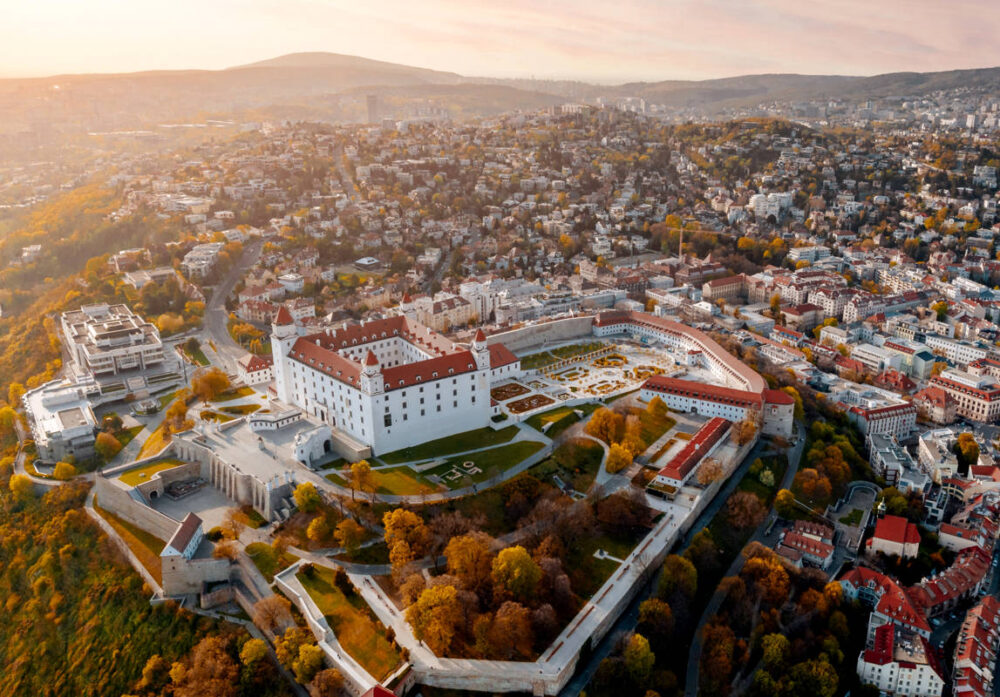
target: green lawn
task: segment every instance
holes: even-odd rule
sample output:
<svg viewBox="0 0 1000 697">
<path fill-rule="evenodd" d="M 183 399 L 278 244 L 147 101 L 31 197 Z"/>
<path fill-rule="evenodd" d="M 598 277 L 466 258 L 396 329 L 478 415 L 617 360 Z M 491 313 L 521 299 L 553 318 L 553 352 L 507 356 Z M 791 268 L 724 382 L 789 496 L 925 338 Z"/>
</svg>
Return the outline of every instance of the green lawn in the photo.
<svg viewBox="0 0 1000 697">
<path fill-rule="evenodd" d="M 210 362 L 199 345 L 194 351 L 189 351 L 187 347 L 182 345 L 182 351 L 196 364 L 200 366 L 208 366 Z"/>
<path fill-rule="evenodd" d="M 640 419 L 641 429 L 641 437 L 644 444 L 647 448 L 651 445 L 668 431 L 676 424 L 676 420 L 669 415 L 657 416 L 650 413 L 645 409 L 639 409 L 637 407 L 633 413 L 638 413 Z"/>
<path fill-rule="evenodd" d="M 601 405 L 597 404 L 583 404 L 573 407 L 567 406 L 559 407 L 532 416 L 525 420 L 526 424 L 554 439 L 579 420 L 575 411 L 580 411 L 587 415 L 592 414 Z M 544 426 L 549 423 L 553 424 L 544 431 Z"/>
<path fill-rule="evenodd" d="M 423 493 L 438 492 L 444 490 L 442 486 L 428 480 L 422 475 L 414 471 L 409 466 L 401 466 L 385 469 L 372 471 L 372 475 L 376 485 L 376 493 L 392 495 L 419 495 Z M 339 471 L 327 474 L 325 478 L 334 483 L 345 487 L 349 487 L 349 467 Z M 365 494 L 358 492 L 359 497 L 364 498 Z"/>
<path fill-rule="evenodd" d="M 210 401 L 216 403 L 220 403 L 234 400 L 239 398 L 252 396 L 256 394 L 254 390 L 248 387 L 239 387 L 241 388 L 231 389 L 222 393 L 215 399 Z"/>
<path fill-rule="evenodd" d="M 348 561 L 359 564 L 383 565 L 389 563 L 389 553 L 388 546 L 383 542 L 361 548 L 353 557 L 346 553 L 336 555 L 334 558 L 339 560 Z"/>
<path fill-rule="evenodd" d="M 863 512 L 861 509 L 853 509 L 851 512 L 839 518 L 839 522 L 840 522 L 848 526 L 858 526 L 862 520 Z"/>
<path fill-rule="evenodd" d="M 515 437 L 519 429 L 515 426 L 511 426 L 495 432 L 492 428 L 484 428 L 466 432 L 388 453 L 377 458 L 387 464 L 399 464 L 415 461 L 421 461 L 471 450 L 506 443 Z"/>
<path fill-rule="evenodd" d="M 540 479 L 548 479 L 553 475 L 557 475 L 576 490 L 585 493 L 591 486 L 599 470 L 604 451 L 600 445 L 588 439 L 577 438 L 569 440 L 558 447 L 553 454 L 530 471 Z"/>
<path fill-rule="evenodd" d="M 204 409 L 199 412 L 200 419 L 206 421 L 217 421 L 223 423 L 233 421 L 235 417 L 231 415 L 208 409 Z"/>
<path fill-rule="evenodd" d="M 449 459 L 442 465 L 424 472 L 424 476 L 435 475 L 441 476 L 452 470 L 454 466 L 470 461 L 474 463 L 481 471 L 475 474 L 467 475 L 457 480 L 444 482 L 446 486 L 453 489 L 484 481 L 516 465 L 544 447 L 543 443 L 535 441 L 520 441 L 514 443 Z"/>
<path fill-rule="evenodd" d="M 325 616 L 342 647 L 378 681 L 390 675 L 402 661 L 402 656 L 387 638 L 385 628 L 378 622 L 369 607 L 353 588 L 347 595 L 334 583 L 334 571 L 326 567 L 314 566 L 311 574 L 299 573 L 297 577 Z"/>
<path fill-rule="evenodd" d="M 116 438 L 123 447 L 127 445 L 143 430 L 144 426 L 141 424 L 127 429 L 123 429 L 114 434 Z"/>
<path fill-rule="evenodd" d="M 569 553 L 568 560 L 570 577 L 573 590 L 584 599 L 589 599 L 600 588 L 620 565 L 612 560 L 595 558 L 594 554 L 599 548 L 619 559 L 625 559 L 644 536 L 649 532 L 645 528 L 625 533 L 613 535 L 606 533 L 591 535 Z"/>
<path fill-rule="evenodd" d="M 147 465 L 127 470 L 117 478 L 128 486 L 134 486 L 149 481 L 155 473 L 173 468 L 183 464 L 181 461 L 173 458 L 169 458 L 151 463 Z"/>
<path fill-rule="evenodd" d="M 162 583 L 162 571 L 160 555 L 166 543 L 142 529 L 101 508 L 95 499 L 94 508 L 115 530 L 122 538 L 130 549 L 158 583 Z"/>
<path fill-rule="evenodd" d="M 226 414 L 239 415 L 245 415 L 256 412 L 261 408 L 259 405 L 251 404 L 243 404 L 245 405 L 225 406 L 220 409 L 220 411 Z"/>
<path fill-rule="evenodd" d="M 286 552 L 279 557 L 271 546 L 263 542 L 255 542 L 246 546 L 246 552 L 258 569 L 265 577 L 269 583 L 273 581 L 274 575 L 286 568 L 299 559 L 296 555 Z"/>
</svg>

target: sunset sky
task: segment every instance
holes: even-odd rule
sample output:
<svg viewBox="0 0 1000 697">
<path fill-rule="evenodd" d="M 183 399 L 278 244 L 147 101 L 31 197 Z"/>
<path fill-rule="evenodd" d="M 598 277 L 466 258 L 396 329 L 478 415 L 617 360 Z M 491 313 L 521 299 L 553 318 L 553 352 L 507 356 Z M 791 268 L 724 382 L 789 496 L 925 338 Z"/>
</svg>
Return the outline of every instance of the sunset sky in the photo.
<svg viewBox="0 0 1000 697">
<path fill-rule="evenodd" d="M 89 72 L 124 72 L 153 69 L 222 68 L 298 51 L 331 51 L 476 76 L 566 78 L 612 81 L 709 78 L 752 73 L 783 72 L 866 75 L 903 70 L 928 71 L 1000 65 L 1000 45 L 993 34 L 1000 23 L 1000 2 L 993 0 L 663 0 L 501 0 L 175 0 L 0 0 L 0 77 Z"/>
</svg>

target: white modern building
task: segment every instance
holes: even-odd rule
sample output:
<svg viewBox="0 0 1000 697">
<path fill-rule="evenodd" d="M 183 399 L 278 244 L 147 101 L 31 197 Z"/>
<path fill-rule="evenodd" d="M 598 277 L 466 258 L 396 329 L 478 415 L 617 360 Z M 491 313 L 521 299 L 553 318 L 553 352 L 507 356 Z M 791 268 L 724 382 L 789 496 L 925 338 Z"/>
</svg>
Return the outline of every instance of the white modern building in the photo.
<svg viewBox="0 0 1000 697">
<path fill-rule="evenodd" d="M 144 320 L 124 304 L 112 305 L 98 304 L 83 306 L 78 310 L 64 313 L 61 318 L 61 327 L 66 346 L 79 373 L 95 376 L 117 374 L 121 372 L 136 369 L 142 370 L 164 363 L 164 351 L 157 328 Z"/>
<path fill-rule="evenodd" d="M 894 625 L 886 624 L 876 628 L 873 647 L 862 652 L 858 657 L 857 672 L 861 683 L 875 686 L 883 694 L 905 697 L 939 697 L 942 693 L 944 685 L 942 668 L 926 645 L 926 640 L 917 635 L 897 635 Z"/>
<path fill-rule="evenodd" d="M 81 460 L 94 455 L 94 446 L 97 430 L 97 422 L 88 400 L 79 386 L 67 381 L 52 381 L 26 393 L 22 399 L 29 421 L 33 439 L 40 457 L 50 460 L 64 460 L 71 456 Z"/>
</svg>

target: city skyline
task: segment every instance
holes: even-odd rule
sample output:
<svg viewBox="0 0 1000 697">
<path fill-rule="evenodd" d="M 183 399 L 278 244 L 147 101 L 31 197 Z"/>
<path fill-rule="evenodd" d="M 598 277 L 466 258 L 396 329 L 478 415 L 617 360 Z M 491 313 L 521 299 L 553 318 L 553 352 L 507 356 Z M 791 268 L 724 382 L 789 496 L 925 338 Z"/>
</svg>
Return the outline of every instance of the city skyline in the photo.
<svg viewBox="0 0 1000 697">
<path fill-rule="evenodd" d="M 4 28 L 0 28 L 0 77 L 39 77 L 59 74 L 226 68 L 293 52 L 327 51 L 483 77 L 573 79 L 612 83 L 636 80 L 697 80 L 761 73 L 871 75 L 901 71 L 931 71 L 1000 66 L 1000 48 L 990 41 L 990 30 L 1000 19 L 1000 6 L 978 0 L 963 0 L 945 5 L 928 0 L 907 3 L 907 23 L 899 23 L 899 6 L 846 0 L 800 7 L 786 0 L 755 0 L 748 2 L 673 0 L 666 2 L 627 0 L 612 12 L 596 2 L 554 2 L 543 7 L 521 0 L 502 4 L 434 0 L 415 6 L 391 0 L 373 0 L 362 7 L 340 0 L 215 0 L 208 5 L 182 0 L 168 5 L 148 0 L 123 7 L 113 0 L 96 0 L 83 5 L 65 0 L 47 0 L 8 8 Z M 24 31 L 31 27 L 46 27 L 44 32 Z"/>
</svg>

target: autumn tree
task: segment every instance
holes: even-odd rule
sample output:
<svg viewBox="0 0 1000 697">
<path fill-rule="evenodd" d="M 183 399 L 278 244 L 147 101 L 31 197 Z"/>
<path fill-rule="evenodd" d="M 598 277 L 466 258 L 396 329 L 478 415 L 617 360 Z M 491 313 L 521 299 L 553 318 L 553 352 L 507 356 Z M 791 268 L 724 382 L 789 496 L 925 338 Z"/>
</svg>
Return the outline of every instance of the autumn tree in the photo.
<svg viewBox="0 0 1000 697">
<path fill-rule="evenodd" d="M 340 671 L 334 668 L 329 668 L 317 672 L 312 681 L 308 686 L 308 689 L 310 697 L 339 697 L 342 693 L 345 682 L 344 678 Z"/>
<path fill-rule="evenodd" d="M 230 507 L 225 513 L 220 527 L 225 537 L 232 540 L 237 540 L 250 523 L 250 518 L 244 511 L 237 507 Z"/>
<path fill-rule="evenodd" d="M 790 642 L 783 634 L 773 633 L 764 636 L 761 641 L 763 666 L 773 674 L 777 674 L 784 669 L 790 650 Z"/>
<path fill-rule="evenodd" d="M 215 399 L 230 387 L 230 381 L 225 372 L 215 366 L 209 369 L 201 369 L 196 371 L 191 381 L 191 389 L 193 393 L 202 400 L 207 402 Z"/>
<path fill-rule="evenodd" d="M 633 460 L 633 455 L 627 447 L 617 443 L 613 443 L 609 448 L 606 464 L 606 468 L 608 472 L 614 474 L 622 471 L 631 465 Z"/>
<path fill-rule="evenodd" d="M 349 483 L 352 493 L 352 500 L 354 500 L 355 492 L 360 491 L 364 493 L 371 493 L 373 502 L 377 488 L 370 464 L 365 459 L 352 464 L 350 470 Z"/>
<path fill-rule="evenodd" d="M 414 635 L 417 639 L 424 642 L 435 654 L 442 656 L 448 653 L 463 618 L 457 591 L 452 585 L 437 585 L 425 589 L 415 603 L 409 606 L 406 611 L 406 619 L 413 629 Z"/>
<path fill-rule="evenodd" d="M 619 414 L 606 407 L 601 407 L 594 412 L 584 429 L 586 433 L 610 445 L 619 441 L 624 428 L 624 418 Z"/>
<path fill-rule="evenodd" d="M 365 529 L 352 518 L 346 518 L 337 524 L 334 535 L 338 545 L 346 550 L 349 556 L 353 557 L 359 549 L 365 534 Z"/>
<path fill-rule="evenodd" d="M 810 504 L 818 506 L 825 506 L 829 501 L 832 495 L 832 486 L 830 481 L 826 476 L 819 473 L 815 468 L 808 467 L 797 472 L 793 480 L 792 489 L 797 498 L 803 499 Z"/>
<path fill-rule="evenodd" d="M 211 635 L 201 640 L 192 651 L 190 658 L 190 665 L 185 665 L 183 670 L 176 671 L 170 670 L 173 683 L 173 696 L 178 697 L 236 697 L 238 688 L 239 666 L 230 654 L 227 639 L 217 635 Z"/>
<path fill-rule="evenodd" d="M 275 631 L 291 623 L 292 619 L 291 610 L 291 603 L 284 596 L 276 595 L 271 595 L 263 598 L 255 603 L 252 612 L 254 623 L 266 631 Z"/>
<path fill-rule="evenodd" d="M 648 640 L 639 633 L 634 633 L 629 640 L 624 652 L 624 659 L 626 670 L 635 684 L 642 685 L 648 681 L 655 662 L 655 656 L 651 650 Z"/>
<path fill-rule="evenodd" d="M 53 470 L 53 476 L 56 480 L 63 481 L 68 481 L 78 474 L 76 468 L 68 462 L 61 461 L 57 462 Z"/>
<path fill-rule="evenodd" d="M 794 494 L 790 491 L 786 489 L 780 489 L 775 498 L 774 507 L 779 516 L 788 519 L 794 518 L 798 510 L 798 506 L 795 500 Z"/>
<path fill-rule="evenodd" d="M 658 598 L 649 598 L 641 603 L 639 607 L 639 615 L 636 630 L 644 636 L 648 638 L 655 651 L 661 651 L 668 648 L 673 634 L 674 626 L 674 620 L 673 613 L 668 603 Z"/>
<path fill-rule="evenodd" d="M 672 604 L 686 604 L 693 599 L 697 590 L 698 572 L 693 563 L 687 559 L 675 554 L 671 554 L 664 559 L 663 569 L 657 592 L 660 598 Z"/>
<path fill-rule="evenodd" d="M 662 418 L 666 416 L 668 412 L 668 409 L 663 399 L 658 396 L 654 396 L 647 404 L 646 409 L 648 413 L 656 418 Z"/>
<path fill-rule="evenodd" d="M 94 447 L 96 454 L 106 462 L 113 458 L 122 448 L 122 444 L 119 440 L 109 433 L 102 431 L 97 434 Z"/>
<path fill-rule="evenodd" d="M 293 498 L 298 509 L 305 513 L 310 513 L 315 511 L 322 501 L 321 497 L 314 484 L 310 482 L 304 482 L 295 487 L 293 494 Z"/>
<path fill-rule="evenodd" d="M 31 480 L 28 476 L 21 474 L 15 474 L 10 477 L 9 486 L 15 500 L 20 503 L 24 503 L 34 498 L 34 486 Z"/>
<path fill-rule="evenodd" d="M 473 531 L 461 536 L 453 538 L 448 544 L 444 552 L 447 562 L 448 573 L 459 579 L 464 587 L 479 593 L 483 590 L 490 580 L 494 555 L 493 549 L 495 542 L 492 537 L 483 532 Z"/>
<path fill-rule="evenodd" d="M 721 463 L 715 458 L 709 457 L 702 461 L 698 468 L 695 477 L 697 483 L 701 486 L 708 486 L 717 481 L 723 476 L 723 468 Z"/>
<path fill-rule="evenodd" d="M 330 533 L 330 528 L 325 516 L 319 515 L 310 522 L 307 528 L 307 536 L 309 540 L 315 543 L 320 543 L 326 539 Z"/>
<path fill-rule="evenodd" d="M 624 447 L 633 457 L 641 454 L 645 449 L 641 434 L 641 423 L 638 414 L 631 414 L 626 418 L 624 432 L 620 445 Z"/>
<path fill-rule="evenodd" d="M 487 614 L 482 617 L 486 620 L 486 625 L 480 624 L 475 630 L 478 648 L 483 650 L 491 658 L 500 660 L 531 659 L 534 639 L 531 610 L 516 602 L 508 601 L 503 603 L 491 620 Z"/>
<path fill-rule="evenodd" d="M 324 655 L 322 650 L 318 645 L 311 643 L 307 643 L 300 646 L 298 655 L 292 664 L 292 670 L 299 683 L 306 684 L 310 683 L 323 666 Z"/>
<path fill-rule="evenodd" d="M 495 592 L 503 596 L 509 596 L 523 602 L 529 601 L 535 591 L 542 576 L 542 571 L 524 547 L 518 545 L 502 549 L 492 563 L 491 576 Z"/>
<path fill-rule="evenodd" d="M 430 538 L 430 531 L 421 517 L 413 512 L 402 508 L 398 508 L 383 514 L 384 539 L 390 548 L 398 541 L 405 541 L 417 556 L 422 556 L 426 551 Z"/>
<path fill-rule="evenodd" d="M 255 638 L 250 638 L 243 646 L 240 651 L 240 661 L 245 666 L 251 668 L 268 655 L 268 645 L 264 640 Z"/>
<path fill-rule="evenodd" d="M 727 520 L 734 528 L 741 529 L 755 528 L 762 522 L 767 512 L 765 507 L 757 495 L 748 491 L 737 491 L 726 501 Z"/>
<path fill-rule="evenodd" d="M 969 467 L 978 461 L 979 453 L 979 446 L 972 433 L 965 432 L 959 434 L 953 448 L 958 460 L 959 468 L 960 473 L 967 472 Z"/>
</svg>

